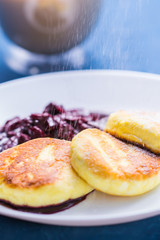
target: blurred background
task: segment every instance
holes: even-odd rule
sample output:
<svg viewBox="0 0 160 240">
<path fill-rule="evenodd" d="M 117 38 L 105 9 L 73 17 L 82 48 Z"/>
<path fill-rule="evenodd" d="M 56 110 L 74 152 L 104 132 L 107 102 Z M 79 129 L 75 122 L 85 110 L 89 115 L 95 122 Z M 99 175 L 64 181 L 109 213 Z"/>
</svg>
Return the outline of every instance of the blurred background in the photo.
<svg viewBox="0 0 160 240">
<path fill-rule="evenodd" d="M 79 58 L 80 64 L 76 66 L 70 66 L 70 55 L 66 56 L 62 64 L 59 64 L 59 68 L 54 68 L 51 63 L 49 71 L 71 70 L 82 69 L 117 69 L 138 71 L 156 73 L 160 74 L 160 16 L 159 18 L 160 0 L 102 0 L 102 5 L 96 23 L 94 24 L 90 33 L 76 48 L 76 50 L 73 54 L 73 60 Z M 5 41 L 5 37 L 0 28 L 0 82 L 2 82 L 21 77 L 29 74 L 19 74 L 9 68 L 4 60 L 3 54 L 6 50 Z M 4 0 L 0 0 L 1 3 Z"/>
</svg>

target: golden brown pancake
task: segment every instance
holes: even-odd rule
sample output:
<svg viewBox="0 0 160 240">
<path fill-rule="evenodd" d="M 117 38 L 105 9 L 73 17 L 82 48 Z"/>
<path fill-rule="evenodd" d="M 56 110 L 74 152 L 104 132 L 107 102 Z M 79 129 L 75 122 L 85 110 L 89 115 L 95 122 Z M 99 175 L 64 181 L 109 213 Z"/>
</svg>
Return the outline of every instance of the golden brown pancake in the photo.
<svg viewBox="0 0 160 240">
<path fill-rule="evenodd" d="M 107 122 L 105 127 L 105 131 L 116 137 L 141 146 L 146 148 L 155 153 L 160 154 L 160 113 L 149 112 L 127 111 L 122 111 L 122 110 L 111 114 Z"/>
<path fill-rule="evenodd" d="M 79 199 L 93 190 L 89 185 L 78 176 L 72 168 L 70 162 L 70 142 L 68 141 L 48 138 L 38 138 L 40 139 L 35 139 L 22 144 L 5 151 L 0 154 L 0 199 L 13 205 L 29 207 L 43 207 L 53 205 L 62 204 L 69 200 Z"/>
<path fill-rule="evenodd" d="M 99 130 L 95 129 L 88 129 L 81 132 L 73 138 L 71 145 L 71 163 L 73 167 L 81 177 L 96 189 L 109 194 L 127 196 L 139 195 L 148 191 L 160 184 L 160 157 L 136 146 L 126 143 L 114 137 L 109 134 Z"/>
</svg>

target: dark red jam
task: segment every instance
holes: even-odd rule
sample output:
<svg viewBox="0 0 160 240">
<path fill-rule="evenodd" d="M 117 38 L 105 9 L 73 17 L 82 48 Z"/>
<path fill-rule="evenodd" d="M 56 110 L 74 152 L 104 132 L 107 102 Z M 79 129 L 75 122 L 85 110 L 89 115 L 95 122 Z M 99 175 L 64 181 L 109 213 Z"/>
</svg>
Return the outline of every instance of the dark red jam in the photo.
<svg viewBox="0 0 160 240">
<path fill-rule="evenodd" d="M 65 110 L 63 106 L 52 103 L 47 105 L 42 113 L 32 113 L 29 117 L 25 118 L 15 117 L 7 121 L 0 129 L 0 152 L 7 149 L 32 139 L 43 137 L 48 137 L 61 139 L 70 140 L 79 132 L 85 129 L 90 128 L 99 128 L 99 122 L 104 119 L 107 119 L 108 115 L 104 114 L 94 113 L 84 114 L 83 110 L 75 109 L 69 110 Z"/>
<path fill-rule="evenodd" d="M 75 199 L 70 199 L 62 203 L 58 204 L 51 205 L 39 207 L 32 207 L 24 205 L 21 206 L 19 205 L 14 204 L 8 201 L 2 200 L 0 200 L 0 204 L 7 207 L 17 210 L 19 210 L 25 212 L 29 212 L 43 214 L 50 214 L 59 212 L 70 208 L 76 205 L 82 201 L 85 200 L 88 195 L 89 194 L 87 194 L 83 196 Z"/>
</svg>

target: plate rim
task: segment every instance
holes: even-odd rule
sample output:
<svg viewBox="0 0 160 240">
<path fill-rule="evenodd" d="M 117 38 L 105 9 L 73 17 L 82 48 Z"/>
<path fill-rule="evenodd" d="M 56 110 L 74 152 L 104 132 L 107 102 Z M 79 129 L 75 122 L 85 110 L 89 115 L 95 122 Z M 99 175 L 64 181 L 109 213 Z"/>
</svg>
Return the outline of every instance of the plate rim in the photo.
<svg viewBox="0 0 160 240">
<path fill-rule="evenodd" d="M 98 74 L 105 75 L 122 76 L 129 76 L 129 78 L 132 74 L 134 77 L 149 78 L 149 77 L 155 80 L 160 81 L 160 74 L 151 73 L 145 72 L 135 71 L 125 70 L 103 69 L 105 70 L 99 69 L 90 70 L 86 69 L 88 70 L 82 70 L 66 71 L 52 72 L 40 74 L 33 75 L 31 76 L 27 76 L 19 78 L 13 79 L 0 83 L 0 88 L 5 87 L 6 87 L 9 85 L 13 85 L 22 83 L 22 79 L 24 84 L 24 82 L 33 81 L 39 81 L 39 79 L 42 79 L 47 76 L 51 77 L 53 76 L 70 75 L 78 75 L 76 74 L 85 75 L 91 75 L 93 74 L 100 75 Z M 75 80 L 76 82 L 76 79 Z"/>
<path fill-rule="evenodd" d="M 139 212 L 138 214 L 134 213 L 135 214 L 130 215 L 131 212 L 128 212 L 122 216 L 120 214 L 118 215 L 114 214 L 111 218 L 110 215 L 112 214 L 108 215 L 95 215 L 96 217 L 95 219 L 93 215 L 87 218 L 85 215 L 85 220 L 83 216 L 78 217 L 72 216 L 71 219 L 67 216 L 57 216 L 58 213 L 54 214 L 41 214 L 25 212 L 20 211 L 11 209 L 9 209 L 10 213 L 8 215 L 5 211 L 5 206 L 4 208 L 4 212 L 0 210 L 0 215 L 1 215 L 18 219 L 26 221 L 28 221 L 46 224 L 50 225 L 69 226 L 77 226 L 81 227 L 90 226 L 101 226 L 114 225 L 118 224 L 131 222 L 148 218 L 153 217 L 159 214 L 160 214 L 160 209 L 154 209 L 154 211 L 148 212 L 144 210 Z M 54 220 L 52 217 L 55 216 Z M 64 211 L 70 211 L 68 210 L 70 209 L 66 210 Z"/>
</svg>

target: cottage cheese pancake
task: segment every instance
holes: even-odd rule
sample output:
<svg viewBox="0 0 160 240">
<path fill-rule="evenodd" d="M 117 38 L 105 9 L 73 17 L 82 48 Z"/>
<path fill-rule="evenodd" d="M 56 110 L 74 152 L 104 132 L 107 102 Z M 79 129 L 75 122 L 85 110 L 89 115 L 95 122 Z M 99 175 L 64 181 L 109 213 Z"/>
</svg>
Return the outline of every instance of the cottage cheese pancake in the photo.
<svg viewBox="0 0 160 240">
<path fill-rule="evenodd" d="M 87 194 L 94 189 L 90 186 L 77 175 L 72 168 L 70 162 L 70 142 L 68 141 L 48 138 L 38 138 L 9 149 L 1 153 L 0 154 L 0 199 L 5 202 L 18 206 L 41 208 L 47 206 L 63 204 L 65 202 L 69 200 L 73 201 L 75 199 L 80 198 Z"/>
<path fill-rule="evenodd" d="M 138 147 L 121 141 L 107 133 L 101 131 L 97 129 L 88 129 L 81 132 L 73 138 L 71 145 L 71 163 L 74 168 L 80 176 L 96 189 L 109 194 L 125 196 L 130 196 L 142 194 L 156 187 L 160 182 L 160 157 Z"/>
<path fill-rule="evenodd" d="M 160 154 L 160 113 L 135 112 L 127 111 L 119 111 L 110 115 L 110 116 L 105 127 L 105 131 L 117 137 L 125 140 L 139 145 L 146 148 L 155 153 L 156 153 Z"/>
</svg>

